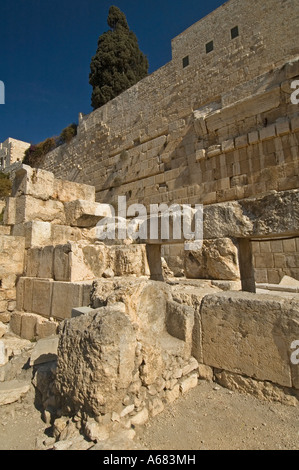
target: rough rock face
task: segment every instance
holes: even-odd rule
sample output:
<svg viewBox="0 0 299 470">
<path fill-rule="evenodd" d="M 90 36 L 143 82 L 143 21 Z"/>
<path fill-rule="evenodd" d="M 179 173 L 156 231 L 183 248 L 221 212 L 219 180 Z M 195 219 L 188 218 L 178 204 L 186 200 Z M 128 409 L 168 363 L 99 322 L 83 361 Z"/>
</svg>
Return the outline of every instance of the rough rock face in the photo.
<svg viewBox="0 0 299 470">
<path fill-rule="evenodd" d="M 201 251 L 187 251 L 185 255 L 185 273 L 187 278 L 196 279 L 234 280 L 238 280 L 240 276 L 238 261 L 238 250 L 235 242 L 228 238 L 223 239 L 209 240 L 205 240 Z"/>
<path fill-rule="evenodd" d="M 152 416 L 163 410 L 162 401 L 178 383 L 179 379 L 194 371 L 198 365 L 196 360 L 190 365 L 192 330 L 194 319 L 194 309 L 172 301 L 170 286 L 163 283 L 148 281 L 144 279 L 118 280 L 106 279 L 95 283 L 93 297 L 93 306 L 99 307 L 95 311 L 73 319 L 65 321 L 61 330 L 58 351 L 57 388 L 64 400 L 64 404 L 76 413 L 82 408 L 92 416 L 114 412 L 124 416 L 128 413 L 142 411 L 147 404 Z M 178 322 L 176 330 L 172 317 L 173 311 Z M 145 401 L 148 393 L 150 404 Z"/>
<path fill-rule="evenodd" d="M 69 396 L 72 402 L 72 407 L 76 404 L 78 408 L 85 405 L 86 411 L 91 411 L 97 414 L 101 411 L 108 412 L 121 400 L 132 379 L 134 368 L 136 337 L 133 325 L 127 316 L 117 310 L 117 307 L 105 307 L 92 313 L 65 322 L 60 337 L 57 376 L 58 389 L 64 397 Z"/>
</svg>

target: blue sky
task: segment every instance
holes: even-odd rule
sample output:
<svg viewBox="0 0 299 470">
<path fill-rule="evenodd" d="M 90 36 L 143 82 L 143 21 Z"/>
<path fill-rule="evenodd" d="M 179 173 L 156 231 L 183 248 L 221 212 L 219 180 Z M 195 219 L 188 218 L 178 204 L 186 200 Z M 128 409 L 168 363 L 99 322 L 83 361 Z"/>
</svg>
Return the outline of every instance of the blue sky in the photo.
<svg viewBox="0 0 299 470">
<path fill-rule="evenodd" d="M 99 35 L 108 30 L 107 21 L 108 10 L 111 5 L 116 5 L 125 13 L 130 27 L 137 36 L 140 48 L 148 57 L 151 73 L 171 60 L 171 39 L 225 2 L 224 0 L 141 0 L 48 0 L 0 0 L 0 79 L 5 85 L 5 105 L 0 105 L 0 143 L 10 137 L 33 143 L 39 142 L 48 137 L 59 135 L 62 129 L 73 122 L 77 122 L 79 112 L 88 113 L 92 111 L 90 103 L 92 89 L 88 82 L 91 57 L 95 54 Z"/>
</svg>

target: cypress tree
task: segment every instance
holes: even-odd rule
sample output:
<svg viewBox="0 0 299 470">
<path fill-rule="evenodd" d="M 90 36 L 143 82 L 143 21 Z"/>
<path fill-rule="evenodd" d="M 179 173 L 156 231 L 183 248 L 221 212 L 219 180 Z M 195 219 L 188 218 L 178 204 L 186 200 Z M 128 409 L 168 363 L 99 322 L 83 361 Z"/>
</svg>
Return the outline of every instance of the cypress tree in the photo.
<svg viewBox="0 0 299 470">
<path fill-rule="evenodd" d="M 97 51 L 91 62 L 90 68 L 89 83 L 93 87 L 92 100 L 92 105 L 93 109 L 97 109 L 129 88 L 148 75 L 148 61 L 146 57 L 139 49 L 137 37 L 129 28 L 125 14 L 117 6 L 110 6 L 107 22 L 110 30 L 102 34 L 99 38 Z"/>
</svg>

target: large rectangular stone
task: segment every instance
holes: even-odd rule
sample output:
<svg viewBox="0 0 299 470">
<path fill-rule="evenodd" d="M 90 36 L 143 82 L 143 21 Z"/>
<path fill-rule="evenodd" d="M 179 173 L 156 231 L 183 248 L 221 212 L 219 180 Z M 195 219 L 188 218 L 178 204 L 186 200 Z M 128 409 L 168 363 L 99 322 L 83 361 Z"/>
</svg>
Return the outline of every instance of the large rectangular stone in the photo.
<svg viewBox="0 0 299 470">
<path fill-rule="evenodd" d="M 25 245 L 25 239 L 22 237 L 8 236 L 4 235 L 0 235 L 0 251 L 1 255 L 0 260 L 0 275 L 5 275 L 12 274 L 14 275 L 23 274 L 24 267 Z"/>
<path fill-rule="evenodd" d="M 290 346 L 293 340 L 299 337 L 299 303 L 276 296 L 250 294 L 248 293 L 231 292 L 205 296 L 201 309 L 203 336 L 203 362 L 207 365 L 261 380 L 268 381 L 284 386 L 291 387 L 294 368 L 290 361 Z"/>
<path fill-rule="evenodd" d="M 54 174 L 44 170 L 33 168 L 26 165 L 22 165 L 22 167 L 16 171 L 15 176 L 13 181 L 12 194 L 13 197 L 17 197 L 25 195 L 29 195 L 35 198 L 43 200 L 47 200 L 53 195 L 54 183 Z"/>
<path fill-rule="evenodd" d="M 64 180 L 56 179 L 54 181 L 54 192 L 53 197 L 58 200 L 62 202 L 70 202 L 76 200 L 83 200 L 95 203 L 95 187 L 83 184 L 68 181 Z"/>
<path fill-rule="evenodd" d="M 88 283 L 80 283 L 58 282 L 54 282 L 53 286 L 52 307 L 51 316 L 57 319 L 62 319 L 71 318 L 71 313 L 73 308 L 83 306 L 83 286 L 86 284 L 91 291 L 92 286 L 92 282 Z"/>
<path fill-rule="evenodd" d="M 33 283 L 32 288 L 32 307 L 31 312 L 48 317 L 50 317 L 51 311 L 52 292 L 53 282 L 49 280 L 45 280 L 33 279 L 32 282 Z"/>
<path fill-rule="evenodd" d="M 51 243 L 54 245 L 66 244 L 69 241 L 73 241 L 75 242 L 81 240 L 83 236 L 80 228 L 75 227 L 71 227 L 63 225 L 56 225 L 52 224 L 51 227 Z"/>
<path fill-rule="evenodd" d="M 48 246 L 46 247 L 38 247 L 27 250 L 26 263 L 26 276 L 28 277 L 47 278 L 45 279 L 53 278 L 53 258 L 54 246 Z"/>
<path fill-rule="evenodd" d="M 25 248 L 28 248 L 40 246 L 47 246 L 52 244 L 52 227 L 50 222 L 31 221 L 33 222 L 27 222 L 23 224 L 19 224 L 14 226 L 11 233 L 15 236 L 25 236 Z"/>
<path fill-rule="evenodd" d="M 64 205 L 60 201 L 50 200 L 42 200 L 34 198 L 31 196 L 19 196 L 16 201 L 16 218 L 15 223 L 18 224 L 34 221 L 49 222 L 57 224 L 65 225 L 66 222 L 64 210 Z"/>
<path fill-rule="evenodd" d="M 106 204 L 95 203 L 83 200 L 77 200 L 65 203 L 66 223 L 71 226 L 76 227 L 88 228 L 96 225 L 102 218 L 109 217 L 113 216 L 110 206 Z"/>
</svg>

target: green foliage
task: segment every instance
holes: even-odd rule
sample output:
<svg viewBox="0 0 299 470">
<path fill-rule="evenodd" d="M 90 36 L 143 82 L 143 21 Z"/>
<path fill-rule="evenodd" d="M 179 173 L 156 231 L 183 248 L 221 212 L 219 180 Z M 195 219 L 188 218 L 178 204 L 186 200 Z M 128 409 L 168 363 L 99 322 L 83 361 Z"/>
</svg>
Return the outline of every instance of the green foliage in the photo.
<svg viewBox="0 0 299 470">
<path fill-rule="evenodd" d="M 98 48 L 96 54 L 92 59 L 90 69 L 89 84 L 93 87 L 92 100 L 93 109 L 97 109 L 129 88 L 148 75 L 148 61 L 145 55 L 140 51 L 136 35 L 130 30 L 124 13 L 117 6 L 111 6 L 109 10 L 108 20 L 107 18 L 108 25 L 111 29 L 100 36 L 98 42 Z"/>
<path fill-rule="evenodd" d="M 10 178 L 9 180 L 9 175 L 0 172 L 0 198 L 4 198 L 5 197 L 10 196 L 11 192 L 12 184 Z"/>
<path fill-rule="evenodd" d="M 44 141 L 35 145 L 31 145 L 25 152 L 23 163 L 36 168 L 40 167 L 44 161 L 47 154 L 62 144 L 69 143 L 76 134 L 77 136 L 77 124 L 73 123 L 63 130 L 58 138 L 48 138 Z"/>
<path fill-rule="evenodd" d="M 65 128 L 61 133 L 59 138 L 59 142 L 63 144 L 64 143 L 69 143 L 77 134 L 77 124 L 73 123 L 72 124 Z"/>
<path fill-rule="evenodd" d="M 23 163 L 31 166 L 37 168 L 43 163 L 46 154 L 57 147 L 55 138 L 49 138 L 44 141 L 40 143 L 35 145 L 31 145 L 25 152 L 25 156 L 23 160 Z"/>
</svg>

